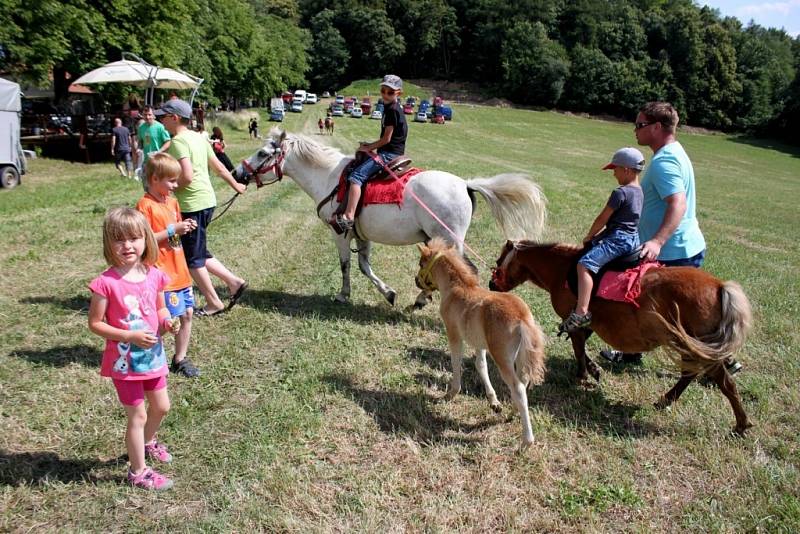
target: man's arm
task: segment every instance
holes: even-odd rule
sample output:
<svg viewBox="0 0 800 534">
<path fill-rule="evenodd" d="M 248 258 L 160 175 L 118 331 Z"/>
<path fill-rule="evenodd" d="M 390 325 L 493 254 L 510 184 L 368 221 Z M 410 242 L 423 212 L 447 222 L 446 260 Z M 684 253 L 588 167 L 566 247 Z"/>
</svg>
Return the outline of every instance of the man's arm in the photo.
<svg viewBox="0 0 800 534">
<path fill-rule="evenodd" d="M 179 187 L 184 187 L 190 184 L 193 180 L 193 170 L 192 166 L 191 161 L 188 157 L 184 157 L 178 160 L 181 168 L 181 173 L 178 179 L 178 183 Z"/>
<path fill-rule="evenodd" d="M 673 234 L 679 225 L 686 211 L 686 195 L 683 191 L 664 198 L 667 206 L 663 220 L 658 230 L 653 237 L 642 245 L 641 258 L 649 261 L 657 259 L 663 246 L 666 242 Z"/>
<path fill-rule="evenodd" d="M 208 159 L 210 169 L 211 168 L 239 194 L 243 194 L 246 190 L 246 186 L 236 181 L 228 170 L 212 153 Z"/>
<path fill-rule="evenodd" d="M 169 139 L 159 148 L 158 152 L 161 152 L 166 153 L 169 148 L 171 145 L 171 139 Z"/>
</svg>

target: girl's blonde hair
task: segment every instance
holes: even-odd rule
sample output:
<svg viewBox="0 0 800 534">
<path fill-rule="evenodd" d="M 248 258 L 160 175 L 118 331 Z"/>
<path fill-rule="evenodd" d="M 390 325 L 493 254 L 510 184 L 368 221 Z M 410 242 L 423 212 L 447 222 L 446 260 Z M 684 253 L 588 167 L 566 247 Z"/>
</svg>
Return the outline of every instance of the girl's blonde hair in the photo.
<svg viewBox="0 0 800 534">
<path fill-rule="evenodd" d="M 129 239 L 143 238 L 145 245 L 141 260 L 145 265 L 150 266 L 154 265 L 158 258 L 158 243 L 143 214 L 133 208 L 125 207 L 111 208 L 106 214 L 103 225 L 103 246 L 104 256 L 109 265 L 117 267 L 121 265 L 121 261 L 114 252 L 113 247 L 114 241 Z"/>
<path fill-rule="evenodd" d="M 172 156 L 166 153 L 159 152 L 150 156 L 145 165 L 145 183 L 148 183 L 151 178 L 160 179 L 179 177 L 181 173 L 181 167 L 177 160 Z"/>
</svg>

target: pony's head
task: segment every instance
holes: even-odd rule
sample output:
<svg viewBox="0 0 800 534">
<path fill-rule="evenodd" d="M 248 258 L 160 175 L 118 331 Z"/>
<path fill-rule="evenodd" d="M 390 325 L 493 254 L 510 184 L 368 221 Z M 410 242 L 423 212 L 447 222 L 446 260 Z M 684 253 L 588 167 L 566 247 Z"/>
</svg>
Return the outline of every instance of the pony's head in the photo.
<svg viewBox="0 0 800 534">
<path fill-rule="evenodd" d="M 274 127 L 268 134 L 266 144 L 251 156 L 243 161 L 233 170 L 232 175 L 237 182 L 247 185 L 251 180 L 255 181 L 259 187 L 281 180 L 283 175 L 282 168 L 284 153 L 284 142 L 286 138 L 286 132 Z M 261 177 L 270 174 L 271 172 L 276 178 L 266 183 L 262 182 Z"/>
<path fill-rule="evenodd" d="M 514 261 L 518 244 L 513 241 L 508 240 L 505 244 L 496 262 L 496 266 L 492 271 L 492 276 L 489 285 L 490 290 L 495 291 L 506 292 L 511 290 L 526 280 L 527 277 L 524 271 L 524 267 L 519 261 Z"/>
<path fill-rule="evenodd" d="M 418 244 L 421 255 L 419 264 L 420 268 L 415 279 L 416 285 L 421 289 L 431 291 L 438 289 L 433 273 L 434 268 L 440 264 L 446 267 L 450 281 L 469 286 L 478 286 L 479 282 L 474 266 L 470 265 L 461 255 L 456 248 L 448 244 L 442 238 L 434 238 L 426 245 Z"/>
</svg>

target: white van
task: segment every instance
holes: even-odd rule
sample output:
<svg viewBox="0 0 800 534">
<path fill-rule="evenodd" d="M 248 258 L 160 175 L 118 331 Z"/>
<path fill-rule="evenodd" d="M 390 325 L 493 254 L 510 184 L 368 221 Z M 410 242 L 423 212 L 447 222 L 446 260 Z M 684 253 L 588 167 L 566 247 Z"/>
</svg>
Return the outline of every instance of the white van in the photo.
<svg viewBox="0 0 800 534">
<path fill-rule="evenodd" d="M 307 92 L 304 90 L 299 89 L 294 92 L 294 100 L 298 100 L 298 98 L 302 104 L 306 101 Z"/>
</svg>

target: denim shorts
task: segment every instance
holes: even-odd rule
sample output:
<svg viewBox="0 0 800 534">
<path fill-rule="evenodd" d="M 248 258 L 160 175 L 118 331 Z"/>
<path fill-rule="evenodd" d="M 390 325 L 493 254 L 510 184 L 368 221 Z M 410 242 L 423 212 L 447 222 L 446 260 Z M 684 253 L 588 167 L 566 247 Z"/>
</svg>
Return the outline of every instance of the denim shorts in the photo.
<svg viewBox="0 0 800 534">
<path fill-rule="evenodd" d="M 353 170 L 347 178 L 348 182 L 352 184 L 356 184 L 361 186 L 373 176 L 382 168 L 376 161 L 369 157 L 368 159 Z M 388 152 L 382 152 L 378 151 L 377 155 L 385 164 L 398 157 L 398 155 Z"/>
<path fill-rule="evenodd" d="M 190 286 L 182 289 L 171 291 L 164 291 L 165 300 L 166 306 L 169 311 L 172 318 L 178 317 L 184 315 L 187 309 L 194 308 L 194 297 L 192 287 Z"/>
<path fill-rule="evenodd" d="M 596 273 L 605 265 L 616 258 L 630 254 L 639 246 L 639 240 L 638 233 L 631 233 L 615 232 L 598 240 L 595 244 L 578 262 L 591 272 Z"/>
<path fill-rule="evenodd" d="M 207 228 L 213 217 L 214 207 L 194 212 L 181 212 L 183 220 L 190 218 L 196 221 L 197 225 L 196 229 L 181 236 L 181 242 L 187 264 L 189 268 L 200 268 L 205 267 L 206 260 L 214 256 L 207 249 Z"/>
</svg>

